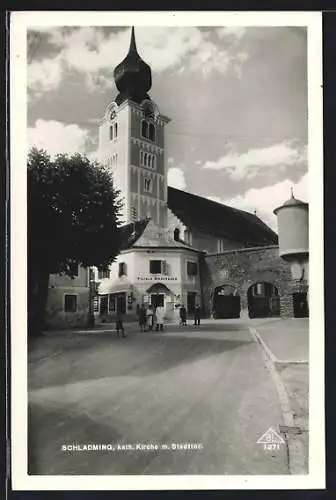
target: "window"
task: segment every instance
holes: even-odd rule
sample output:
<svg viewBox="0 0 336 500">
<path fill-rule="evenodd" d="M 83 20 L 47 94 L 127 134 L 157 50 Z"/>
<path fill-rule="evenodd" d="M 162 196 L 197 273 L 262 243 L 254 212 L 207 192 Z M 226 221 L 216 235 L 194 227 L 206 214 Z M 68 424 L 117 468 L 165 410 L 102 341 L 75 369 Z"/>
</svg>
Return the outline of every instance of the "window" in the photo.
<svg viewBox="0 0 336 500">
<path fill-rule="evenodd" d="M 217 253 L 220 253 L 224 251 L 224 241 L 221 239 L 220 238 L 217 242 Z"/>
<path fill-rule="evenodd" d="M 117 138 L 118 136 L 118 125 L 116 122 L 114 125 L 114 138 Z"/>
<path fill-rule="evenodd" d="M 141 123 L 141 137 L 149 140 L 153 142 L 155 142 L 156 138 L 156 134 L 155 125 L 152 123 L 145 121 L 147 120 L 142 120 Z"/>
<path fill-rule="evenodd" d="M 132 206 L 131 209 L 131 219 L 134 223 L 137 219 L 137 211 L 136 207 Z"/>
<path fill-rule="evenodd" d="M 69 270 L 72 276 L 76 277 L 78 276 L 79 268 L 78 264 L 77 262 L 73 262 L 69 264 Z"/>
<path fill-rule="evenodd" d="M 148 153 L 143 151 L 140 151 L 140 166 L 143 166 L 148 167 L 153 169 L 155 168 L 156 160 L 156 156 L 153 154 Z"/>
<path fill-rule="evenodd" d="M 179 241 L 180 237 L 180 232 L 179 228 L 175 228 L 174 233 L 174 239 L 175 241 Z"/>
<path fill-rule="evenodd" d="M 144 191 L 147 192 L 151 192 L 152 190 L 152 180 L 148 178 L 145 178 L 144 181 Z"/>
<path fill-rule="evenodd" d="M 126 271 L 126 263 L 122 262 L 119 263 L 118 271 L 118 275 L 119 277 L 123 276 L 127 274 Z"/>
<path fill-rule="evenodd" d="M 109 278 L 110 276 L 110 272 L 108 268 L 102 268 L 98 269 L 98 279 L 102 279 Z"/>
<path fill-rule="evenodd" d="M 149 125 L 149 140 L 150 140 L 154 142 L 155 140 L 155 128 L 153 124 L 151 122 Z"/>
<path fill-rule="evenodd" d="M 99 297 L 97 296 L 96 295 L 93 299 L 93 311 L 95 312 L 99 312 Z"/>
<path fill-rule="evenodd" d="M 187 275 L 192 277 L 197 275 L 197 263 L 195 262 L 187 262 Z"/>
<path fill-rule="evenodd" d="M 113 294 L 109 294 L 108 299 L 108 308 L 109 312 L 115 312 L 116 308 L 116 296 Z"/>
<path fill-rule="evenodd" d="M 161 274 L 162 270 L 162 261 L 160 260 L 150 260 L 150 273 L 153 274 Z"/>
<path fill-rule="evenodd" d="M 64 312 L 69 313 L 76 312 L 77 310 L 77 295 L 71 294 L 68 294 L 64 295 Z"/>
<path fill-rule="evenodd" d="M 109 129 L 109 134 L 110 140 L 113 140 L 113 126 L 111 125 Z"/>
<path fill-rule="evenodd" d="M 256 285 L 255 294 L 258 295 L 264 295 L 265 293 L 265 287 L 263 283 L 257 283 Z"/>
<path fill-rule="evenodd" d="M 144 120 L 142 120 L 141 125 L 141 136 L 144 138 L 148 138 L 148 123 Z"/>
</svg>

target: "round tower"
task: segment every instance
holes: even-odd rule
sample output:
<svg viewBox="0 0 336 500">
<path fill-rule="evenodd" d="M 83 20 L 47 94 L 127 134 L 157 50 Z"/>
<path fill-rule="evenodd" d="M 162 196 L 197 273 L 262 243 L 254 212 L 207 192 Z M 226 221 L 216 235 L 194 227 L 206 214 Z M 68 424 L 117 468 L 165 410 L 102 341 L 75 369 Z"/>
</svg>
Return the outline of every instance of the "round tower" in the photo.
<svg viewBox="0 0 336 500">
<path fill-rule="evenodd" d="M 301 260 L 307 258 L 309 252 L 308 229 L 308 203 L 303 202 L 295 198 L 292 190 L 291 198 L 282 205 L 274 210 L 274 214 L 277 216 L 278 226 L 279 248 L 279 256 L 287 260 Z"/>
<path fill-rule="evenodd" d="M 281 311 L 283 316 L 306 317 L 309 315 L 308 281 L 309 279 L 309 233 L 308 224 L 309 222 L 308 203 L 302 201 L 295 198 L 292 189 L 291 198 L 282 205 L 274 210 L 274 214 L 277 216 L 278 224 L 279 254 L 289 265 L 291 272 L 292 281 L 287 290 L 282 297 Z"/>
</svg>

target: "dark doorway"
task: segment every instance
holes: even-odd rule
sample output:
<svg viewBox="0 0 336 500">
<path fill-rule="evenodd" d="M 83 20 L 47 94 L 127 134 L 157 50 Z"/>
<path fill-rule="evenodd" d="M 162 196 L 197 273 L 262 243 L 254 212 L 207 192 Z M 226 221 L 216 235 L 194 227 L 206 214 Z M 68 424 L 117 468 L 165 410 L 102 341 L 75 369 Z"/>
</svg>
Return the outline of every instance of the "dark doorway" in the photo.
<svg viewBox="0 0 336 500">
<path fill-rule="evenodd" d="M 252 318 L 275 317 L 280 315 L 280 299 L 277 288 L 273 284 L 266 282 L 258 282 L 253 285 L 249 288 L 247 293 L 248 299 L 248 309 L 249 317 Z"/>
<path fill-rule="evenodd" d="M 154 308 L 161 306 L 164 306 L 164 299 L 165 295 L 160 293 L 156 293 L 158 294 L 151 294 L 151 303 Z"/>
<path fill-rule="evenodd" d="M 126 294 L 124 293 L 122 293 L 117 295 L 117 301 L 116 308 L 117 312 L 121 312 L 123 314 L 127 313 L 126 312 Z"/>
<path fill-rule="evenodd" d="M 308 301 L 307 298 L 307 293 L 293 293 L 293 303 L 294 317 L 299 318 L 309 317 Z"/>
<path fill-rule="evenodd" d="M 189 314 L 193 314 L 195 310 L 196 298 L 196 293 L 194 292 L 188 292 L 187 297 L 187 313 Z"/>
<path fill-rule="evenodd" d="M 215 318 L 227 319 L 240 318 L 240 311 L 241 307 L 240 302 L 240 297 L 237 290 L 234 286 L 230 285 L 224 285 L 219 287 L 215 288 L 213 298 L 213 314 Z"/>
</svg>

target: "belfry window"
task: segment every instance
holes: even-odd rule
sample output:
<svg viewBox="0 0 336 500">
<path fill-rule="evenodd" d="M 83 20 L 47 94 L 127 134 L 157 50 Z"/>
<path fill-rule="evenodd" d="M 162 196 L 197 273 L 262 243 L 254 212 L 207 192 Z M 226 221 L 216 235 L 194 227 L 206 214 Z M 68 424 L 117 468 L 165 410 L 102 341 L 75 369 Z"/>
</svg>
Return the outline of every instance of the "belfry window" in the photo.
<svg viewBox="0 0 336 500">
<path fill-rule="evenodd" d="M 151 192 L 152 190 L 152 180 L 148 178 L 145 178 L 144 181 L 144 191 L 147 192 Z"/>
<path fill-rule="evenodd" d="M 143 138 L 148 138 L 148 123 L 144 120 L 142 120 L 141 125 L 141 134 Z"/>
<path fill-rule="evenodd" d="M 155 140 L 155 128 L 153 124 L 151 122 L 149 125 L 149 140 L 150 140 L 154 142 Z"/>
</svg>

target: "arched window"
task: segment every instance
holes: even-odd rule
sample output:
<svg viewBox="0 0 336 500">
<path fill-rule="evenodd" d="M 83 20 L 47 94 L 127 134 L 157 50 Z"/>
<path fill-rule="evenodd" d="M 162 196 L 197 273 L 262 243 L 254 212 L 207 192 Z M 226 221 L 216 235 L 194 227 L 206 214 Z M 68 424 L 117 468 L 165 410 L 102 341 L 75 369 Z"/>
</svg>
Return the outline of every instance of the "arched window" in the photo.
<svg viewBox="0 0 336 500">
<path fill-rule="evenodd" d="M 114 128 L 114 138 L 117 138 L 118 134 L 118 125 L 119 124 L 115 123 Z"/>
<path fill-rule="evenodd" d="M 144 164 L 146 167 L 147 163 L 147 153 L 144 153 Z"/>
<path fill-rule="evenodd" d="M 110 140 L 113 140 L 113 126 L 111 125 L 109 129 Z"/>
<path fill-rule="evenodd" d="M 180 237 L 180 232 L 179 228 L 175 228 L 174 231 L 174 239 L 175 241 L 179 241 Z"/>
<path fill-rule="evenodd" d="M 143 163 L 143 151 L 140 151 L 140 164 L 142 167 Z"/>
<path fill-rule="evenodd" d="M 142 137 L 147 138 L 148 138 L 148 124 L 147 122 L 143 120 L 141 123 L 141 133 Z"/>
<path fill-rule="evenodd" d="M 155 141 L 155 127 L 151 122 L 149 125 L 149 138 L 151 141 Z"/>
</svg>

